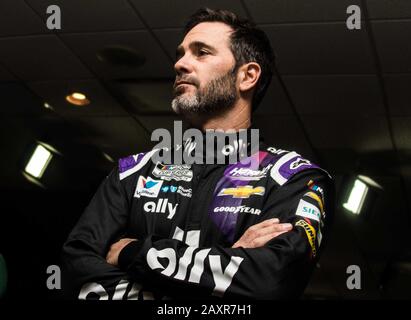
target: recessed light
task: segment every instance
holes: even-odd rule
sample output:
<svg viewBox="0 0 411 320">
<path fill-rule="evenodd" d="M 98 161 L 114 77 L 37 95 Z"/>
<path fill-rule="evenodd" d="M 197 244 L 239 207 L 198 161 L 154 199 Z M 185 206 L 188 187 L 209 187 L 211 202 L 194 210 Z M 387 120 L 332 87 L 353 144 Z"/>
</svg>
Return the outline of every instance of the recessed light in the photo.
<svg viewBox="0 0 411 320">
<path fill-rule="evenodd" d="M 77 106 L 84 106 L 90 104 L 90 100 L 83 94 L 78 92 L 74 92 L 69 95 L 66 96 L 66 100 L 70 103 Z"/>
</svg>

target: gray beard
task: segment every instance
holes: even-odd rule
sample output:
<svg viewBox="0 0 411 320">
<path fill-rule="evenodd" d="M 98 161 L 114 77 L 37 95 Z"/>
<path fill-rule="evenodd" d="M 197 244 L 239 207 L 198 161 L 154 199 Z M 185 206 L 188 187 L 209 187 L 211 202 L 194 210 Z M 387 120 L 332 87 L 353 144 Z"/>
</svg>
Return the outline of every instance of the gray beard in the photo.
<svg viewBox="0 0 411 320">
<path fill-rule="evenodd" d="M 207 86 L 202 90 L 197 90 L 196 95 L 181 94 L 175 97 L 172 101 L 172 109 L 178 114 L 182 114 L 211 115 L 222 112 L 231 108 L 237 99 L 237 93 L 235 84 L 236 82 L 236 73 L 232 70 L 224 75 L 216 79 L 211 80 Z"/>
</svg>

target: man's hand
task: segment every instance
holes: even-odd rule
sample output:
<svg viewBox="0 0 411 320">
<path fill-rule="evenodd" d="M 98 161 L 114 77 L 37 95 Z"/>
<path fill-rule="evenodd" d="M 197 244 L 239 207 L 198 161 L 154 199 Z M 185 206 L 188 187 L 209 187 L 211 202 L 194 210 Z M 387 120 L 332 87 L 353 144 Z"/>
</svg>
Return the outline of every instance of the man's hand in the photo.
<svg viewBox="0 0 411 320">
<path fill-rule="evenodd" d="M 243 247 L 244 248 L 256 248 L 261 247 L 269 241 L 274 238 L 292 229 L 292 224 L 286 223 L 280 224 L 278 218 L 272 218 L 274 219 L 269 219 L 262 222 L 249 227 L 241 237 L 232 247 L 233 248 Z"/>
<path fill-rule="evenodd" d="M 133 241 L 137 241 L 137 239 L 126 238 L 122 238 L 124 239 L 121 239 L 117 242 L 111 245 L 110 249 L 106 257 L 107 264 L 108 263 L 112 265 L 117 266 L 118 266 L 118 258 L 120 253 L 123 248 L 131 242 Z"/>
</svg>

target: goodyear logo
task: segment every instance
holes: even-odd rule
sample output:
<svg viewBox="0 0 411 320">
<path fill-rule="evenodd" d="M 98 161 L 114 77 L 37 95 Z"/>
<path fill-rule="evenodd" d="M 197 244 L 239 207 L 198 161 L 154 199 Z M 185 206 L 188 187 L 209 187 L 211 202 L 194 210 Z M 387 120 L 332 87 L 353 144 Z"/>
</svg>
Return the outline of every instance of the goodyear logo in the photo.
<svg viewBox="0 0 411 320">
<path fill-rule="evenodd" d="M 239 198 L 243 199 L 248 198 L 252 195 L 264 195 L 265 189 L 265 188 L 260 186 L 256 187 L 250 186 L 251 185 L 247 185 L 245 186 L 241 186 L 233 188 L 224 188 L 219 192 L 218 196 L 231 196 L 234 198 Z"/>
<path fill-rule="evenodd" d="M 306 234 L 310 245 L 312 250 L 312 256 L 315 257 L 316 255 L 316 249 L 315 244 L 316 236 L 316 232 L 313 226 L 312 226 L 305 221 L 303 220 L 299 220 L 295 225 L 303 228 Z"/>
</svg>

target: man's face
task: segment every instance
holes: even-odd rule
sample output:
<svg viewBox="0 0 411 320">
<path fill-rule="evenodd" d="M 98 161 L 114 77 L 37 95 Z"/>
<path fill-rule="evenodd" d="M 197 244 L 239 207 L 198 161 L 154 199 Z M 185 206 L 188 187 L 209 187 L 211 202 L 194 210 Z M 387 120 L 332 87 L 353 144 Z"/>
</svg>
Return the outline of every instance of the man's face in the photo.
<svg viewBox="0 0 411 320">
<path fill-rule="evenodd" d="M 230 49 L 230 34 L 232 30 L 229 26 L 219 22 L 205 22 L 197 25 L 189 31 L 177 49 L 177 62 L 175 63 L 176 79 L 174 85 L 174 98 L 172 102 L 173 110 L 178 113 L 212 114 L 232 107 L 237 98 L 236 75 L 234 71 L 235 59 Z"/>
</svg>

